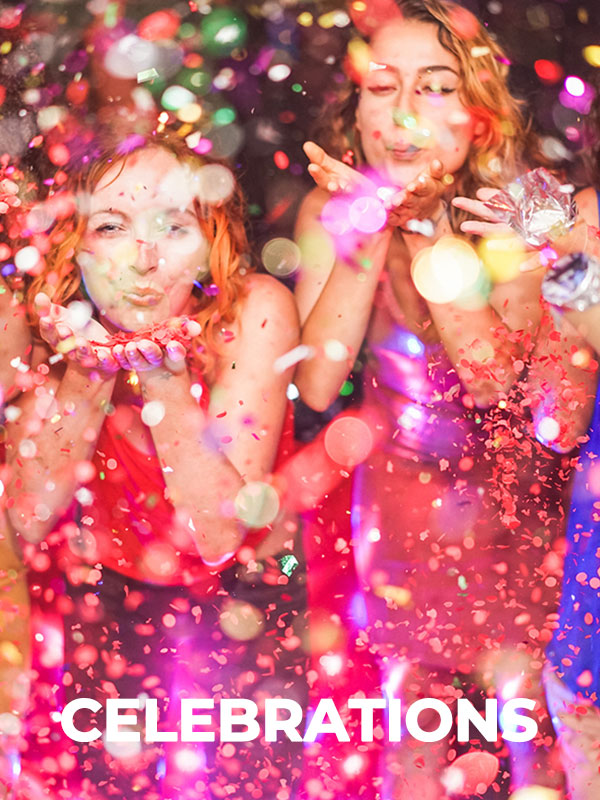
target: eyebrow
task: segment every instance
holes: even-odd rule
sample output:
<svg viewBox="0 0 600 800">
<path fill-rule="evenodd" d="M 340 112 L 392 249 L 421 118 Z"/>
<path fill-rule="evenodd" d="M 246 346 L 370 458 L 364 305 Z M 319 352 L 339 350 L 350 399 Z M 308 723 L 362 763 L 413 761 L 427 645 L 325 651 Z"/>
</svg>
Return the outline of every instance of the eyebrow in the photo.
<svg viewBox="0 0 600 800">
<path fill-rule="evenodd" d="M 130 219 L 126 213 L 113 208 L 107 208 L 99 210 L 93 212 L 89 217 L 91 219 L 96 216 L 101 215 L 119 216 L 125 219 Z"/>
<path fill-rule="evenodd" d="M 448 71 L 459 77 L 460 77 L 459 73 L 454 69 L 447 65 L 431 65 L 420 68 L 417 72 L 418 75 L 435 72 Z M 369 72 L 388 70 L 398 74 L 401 72 L 395 67 L 391 65 L 383 63 L 371 61 L 369 65 Z"/>
<path fill-rule="evenodd" d="M 95 211 L 90 215 L 90 219 L 98 215 L 105 214 L 115 216 L 119 216 L 125 219 L 129 220 L 130 218 L 128 214 L 113 208 L 106 208 Z M 164 209 L 156 213 L 169 215 L 180 214 L 185 214 L 189 215 L 195 219 L 196 217 L 194 210 L 189 208 L 184 209 L 173 207 L 172 208 Z"/>
</svg>

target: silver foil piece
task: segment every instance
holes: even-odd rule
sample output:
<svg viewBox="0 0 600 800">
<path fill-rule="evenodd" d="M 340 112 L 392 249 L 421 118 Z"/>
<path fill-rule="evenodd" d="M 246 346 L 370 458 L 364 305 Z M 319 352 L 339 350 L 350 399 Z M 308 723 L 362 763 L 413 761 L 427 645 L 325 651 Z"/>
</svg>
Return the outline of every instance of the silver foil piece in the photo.
<svg viewBox="0 0 600 800">
<path fill-rule="evenodd" d="M 537 168 L 522 175 L 502 190 L 493 195 L 485 204 L 502 222 L 506 223 L 530 245 L 534 247 L 540 247 L 556 238 L 565 235 L 575 224 L 577 213 L 575 204 L 572 198 L 572 187 L 562 185 L 546 168 Z"/>
</svg>

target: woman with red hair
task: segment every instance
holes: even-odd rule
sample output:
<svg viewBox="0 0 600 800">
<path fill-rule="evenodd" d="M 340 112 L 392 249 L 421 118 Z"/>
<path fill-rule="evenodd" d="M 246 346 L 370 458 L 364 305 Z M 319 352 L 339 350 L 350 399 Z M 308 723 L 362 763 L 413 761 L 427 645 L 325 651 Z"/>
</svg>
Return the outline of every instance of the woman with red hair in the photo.
<svg viewBox="0 0 600 800">
<path fill-rule="evenodd" d="M 65 576 L 71 609 L 64 619 L 68 698 L 156 698 L 165 719 L 178 715 L 182 697 L 266 697 L 282 693 L 304 702 L 302 631 L 303 584 L 294 549 L 295 520 L 285 515 L 269 482 L 286 420 L 288 372 L 277 360 L 297 344 L 298 330 L 294 299 L 277 280 L 251 272 L 240 192 L 230 170 L 199 156 L 177 136 L 133 137 L 93 162 L 86 174 L 73 177 L 73 210 L 49 232 L 50 248 L 28 294 L 48 353 L 36 389 L 23 395 L 20 415 L 9 431 L 8 459 L 12 469 L 10 519 L 21 537 L 32 544 L 45 538 Z M 220 749 L 215 745 L 156 744 L 127 746 L 96 742 L 79 747 L 85 780 L 90 794 L 161 797 L 161 782 L 188 798 L 263 790 L 288 796 L 301 754 L 298 744 L 268 744 L 261 739 Z"/>
</svg>

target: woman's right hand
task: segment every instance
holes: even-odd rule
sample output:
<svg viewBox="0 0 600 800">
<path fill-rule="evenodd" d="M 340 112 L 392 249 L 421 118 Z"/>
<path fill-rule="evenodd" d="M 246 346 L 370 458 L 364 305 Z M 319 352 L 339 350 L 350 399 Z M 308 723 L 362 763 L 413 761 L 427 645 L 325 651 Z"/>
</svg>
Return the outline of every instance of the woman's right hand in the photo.
<svg viewBox="0 0 600 800">
<path fill-rule="evenodd" d="M 110 336 L 107 330 L 98 322 L 91 317 L 82 327 L 77 325 L 70 310 L 52 302 L 45 293 L 37 293 L 34 302 L 35 310 L 39 318 L 39 329 L 41 337 L 55 352 L 66 357 L 80 367 L 88 370 L 95 369 L 107 374 L 115 373 L 120 367 L 110 348 L 90 343 L 108 341 Z"/>
<path fill-rule="evenodd" d="M 375 183 L 355 169 L 327 154 L 325 150 L 313 142 L 309 141 L 304 144 L 303 149 L 310 162 L 308 171 L 318 187 L 332 194 L 340 192 L 347 193 L 362 190 L 374 195 L 378 189 Z"/>
</svg>

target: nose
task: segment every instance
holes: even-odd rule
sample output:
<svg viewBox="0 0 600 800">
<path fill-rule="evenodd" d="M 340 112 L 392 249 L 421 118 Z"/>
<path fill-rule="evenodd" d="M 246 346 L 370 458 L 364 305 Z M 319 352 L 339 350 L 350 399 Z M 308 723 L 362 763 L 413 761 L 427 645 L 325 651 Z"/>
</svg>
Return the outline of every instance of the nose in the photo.
<svg viewBox="0 0 600 800">
<path fill-rule="evenodd" d="M 415 124 L 417 113 L 417 96 L 415 90 L 409 86 L 405 86 L 397 92 L 394 104 L 392 110 L 392 116 L 394 124 L 403 128 L 409 128 Z"/>
<path fill-rule="evenodd" d="M 158 265 L 157 245 L 155 241 L 142 240 L 138 240 L 138 255 L 132 267 L 140 274 L 145 274 L 156 269 Z"/>
</svg>

